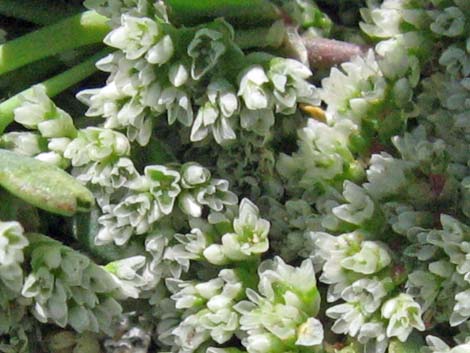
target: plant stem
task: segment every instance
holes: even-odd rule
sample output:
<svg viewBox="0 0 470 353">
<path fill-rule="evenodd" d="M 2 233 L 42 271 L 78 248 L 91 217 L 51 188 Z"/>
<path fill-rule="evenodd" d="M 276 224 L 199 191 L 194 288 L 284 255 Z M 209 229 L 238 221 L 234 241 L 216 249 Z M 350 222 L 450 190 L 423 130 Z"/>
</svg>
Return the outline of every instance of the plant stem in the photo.
<svg viewBox="0 0 470 353">
<path fill-rule="evenodd" d="M 109 32 L 108 19 L 100 15 L 93 11 L 88 11 L 78 15 L 68 18 L 57 23 L 43 28 L 6 43 L 0 46 L 0 75 L 46 57 L 55 55 L 62 52 L 102 41 L 105 35 Z"/>
<path fill-rule="evenodd" d="M 270 27 L 264 27 L 253 29 L 237 30 L 235 33 L 235 41 L 239 47 L 243 49 L 254 48 L 262 48 L 266 47 L 277 48 L 282 45 L 286 35 L 286 31 L 284 26 L 281 21 L 277 21 Z"/>
<path fill-rule="evenodd" d="M 306 32 L 300 35 L 295 27 L 290 26 L 286 26 L 286 33 L 285 40 L 280 49 L 283 56 L 294 58 L 313 68 L 320 69 L 327 69 L 351 60 L 354 56 L 362 56 L 366 54 L 370 47 L 342 41 L 331 39 L 313 36 Z"/>
<path fill-rule="evenodd" d="M 18 92 L 22 91 L 35 84 L 43 81 L 60 73 L 69 69 L 87 59 L 101 49 L 101 44 L 96 44 L 73 50 L 72 51 L 69 56 L 67 52 L 53 57 L 45 58 L 3 75 L 0 80 L 0 96 L 7 98 Z"/>
<path fill-rule="evenodd" d="M 269 1 L 265 0 L 195 0 L 191 1 L 185 0 L 164 0 L 168 7 L 170 16 L 172 21 L 187 25 L 205 22 L 211 18 L 223 17 L 228 20 L 240 24 L 251 24 L 270 23 L 280 18 L 280 14 L 276 7 Z"/>
<path fill-rule="evenodd" d="M 101 52 L 91 57 L 82 63 L 62 73 L 39 84 L 45 87 L 48 96 L 52 97 L 60 93 L 66 89 L 81 81 L 92 74 L 97 70 L 95 65 L 96 61 L 103 57 L 108 51 Z M 22 102 L 22 96 L 32 91 L 34 86 L 19 93 L 0 104 L 0 134 L 2 134 L 4 130 L 14 119 L 14 111 Z"/>
<path fill-rule="evenodd" d="M 345 62 L 350 60 L 354 57 L 364 55 L 369 48 L 365 46 L 362 46 L 351 43 L 325 38 L 311 38 L 303 36 L 302 39 L 307 51 L 308 59 L 311 68 L 328 68 Z"/>
<path fill-rule="evenodd" d="M 69 16 L 71 16 L 81 11 L 81 8 L 69 5 L 63 2 L 56 1 L 32 0 L 0 0 L 0 14 L 9 17 L 15 18 L 42 25 L 49 25 Z"/>
</svg>

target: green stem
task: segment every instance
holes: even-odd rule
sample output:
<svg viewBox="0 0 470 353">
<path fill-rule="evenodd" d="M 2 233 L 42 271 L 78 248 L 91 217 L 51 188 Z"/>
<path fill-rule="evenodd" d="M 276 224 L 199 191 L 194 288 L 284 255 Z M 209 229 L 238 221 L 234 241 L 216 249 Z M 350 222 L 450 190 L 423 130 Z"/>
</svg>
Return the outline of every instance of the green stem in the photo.
<svg viewBox="0 0 470 353">
<path fill-rule="evenodd" d="M 192 1 L 184 0 L 164 0 L 169 9 L 169 13 L 172 21 L 186 25 L 206 22 L 211 18 L 223 17 L 229 21 L 238 24 L 256 24 L 272 22 L 280 18 L 280 14 L 276 7 L 269 1 L 265 0 L 196 0 Z"/>
<path fill-rule="evenodd" d="M 22 91 L 39 82 L 41 82 L 66 70 L 80 63 L 93 55 L 102 48 L 101 43 L 72 50 L 69 56 L 67 52 L 66 52 L 61 55 L 42 59 L 11 72 L 9 72 L 2 76 L 0 80 L 0 95 L 6 98 L 11 96 L 13 94 Z"/>
<path fill-rule="evenodd" d="M 254 48 L 262 48 L 266 47 L 277 48 L 282 45 L 286 35 L 286 29 L 281 21 L 277 21 L 270 27 L 265 27 L 253 29 L 239 30 L 235 31 L 235 41 L 239 47 L 243 49 Z"/>
<path fill-rule="evenodd" d="M 78 15 L 68 18 L 57 23 L 43 28 L 6 43 L 0 46 L 0 75 L 46 57 L 52 56 L 62 52 L 95 43 L 101 42 L 110 29 L 107 23 L 109 19 L 100 15 L 93 11 L 88 11 Z"/>
<path fill-rule="evenodd" d="M 48 96 L 52 97 L 81 81 L 92 74 L 97 70 L 95 65 L 96 61 L 104 56 L 104 52 L 100 52 L 78 65 L 62 73 L 39 84 L 45 87 Z M 32 91 L 35 86 L 19 93 L 0 104 L 0 134 L 2 134 L 4 130 L 14 119 L 14 110 L 22 104 L 22 96 Z"/>
<path fill-rule="evenodd" d="M 0 0 L 0 14 L 9 17 L 15 18 L 42 25 L 49 25 L 69 16 L 71 16 L 81 11 L 79 7 L 72 6 L 69 4 L 55 0 L 56 1 L 32 0 Z"/>
</svg>

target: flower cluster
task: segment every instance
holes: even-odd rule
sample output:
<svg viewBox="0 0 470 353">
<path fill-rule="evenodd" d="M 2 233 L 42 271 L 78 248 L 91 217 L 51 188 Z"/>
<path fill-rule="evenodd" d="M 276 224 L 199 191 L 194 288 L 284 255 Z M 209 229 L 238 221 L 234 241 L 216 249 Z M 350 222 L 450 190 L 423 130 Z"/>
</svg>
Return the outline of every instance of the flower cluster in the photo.
<svg viewBox="0 0 470 353">
<path fill-rule="evenodd" d="M 207 282 L 196 283 L 192 281 L 184 281 L 173 279 L 167 279 L 167 286 L 173 294 L 171 298 L 175 303 L 175 308 L 183 311 L 182 320 L 171 332 L 174 338 L 175 347 L 179 347 L 179 352 L 193 352 L 206 341 L 211 339 L 218 344 L 222 344 L 230 340 L 233 335 L 239 330 L 239 315 L 234 309 L 234 305 L 243 295 L 244 287 L 236 271 L 225 269 L 219 272 L 218 277 Z"/>
<path fill-rule="evenodd" d="M 24 260 L 23 250 L 29 243 L 27 238 L 23 234 L 23 229 L 19 223 L 15 222 L 0 222 L 0 242 L 1 246 L 0 251 L 0 277 L 2 285 L 2 307 L 6 300 L 8 300 L 11 294 L 15 294 L 19 292 L 23 284 L 23 271 L 21 265 Z"/>
<path fill-rule="evenodd" d="M 281 258 L 277 257 L 272 260 L 267 260 L 260 265 L 258 270 L 260 279 L 258 287 L 259 293 L 252 289 L 247 289 L 246 293 L 248 300 L 242 301 L 235 306 L 236 310 L 241 313 L 240 326 L 248 335 L 241 341 L 249 353 L 258 353 L 271 352 L 280 349 L 291 352 L 301 351 L 306 347 L 313 347 L 321 345 L 323 338 L 323 327 L 319 320 L 315 318 L 320 306 L 320 297 L 316 285 L 314 269 L 311 260 L 306 260 L 297 268 L 285 264 Z"/>
<path fill-rule="evenodd" d="M 253 54 L 253 60 L 246 56 L 235 41 L 234 30 L 227 22 L 216 20 L 208 26 L 183 29 L 174 28 L 167 20 L 165 15 L 155 13 L 151 16 L 144 10 L 124 12 L 104 41 L 108 45 L 119 50 L 99 62 L 98 67 L 102 70 L 110 73 L 106 87 L 79 92 L 78 98 L 89 105 L 87 116 L 100 116 L 106 118 L 105 128 L 126 129 L 129 139 L 144 145 L 148 143 L 152 127 L 159 123 L 153 118 L 166 114 L 169 126 L 177 121 L 191 129 L 189 136 L 192 142 L 202 141 L 211 135 L 218 144 L 226 144 L 238 138 L 236 131 L 241 129 L 263 136 L 267 136 L 275 121 L 275 113 L 291 114 L 296 111 L 298 103 L 319 104 L 314 86 L 307 81 L 311 74 L 310 70 L 298 61 Z M 235 76 L 226 74 L 226 66 L 233 66 L 239 73 Z M 104 6 L 89 1 L 87 5 L 99 11 Z M 114 14 L 119 14 L 124 8 L 112 10 Z M 155 74 L 164 71 L 165 76 Z"/>
<path fill-rule="evenodd" d="M 36 319 L 43 323 L 52 322 L 61 327 L 68 325 L 78 332 L 88 331 L 97 332 L 110 332 L 110 323 L 120 315 L 122 308 L 115 298 L 124 297 L 119 291 L 119 287 L 105 270 L 92 262 L 86 257 L 48 237 L 37 234 L 31 234 L 29 238 L 33 248 L 30 259 L 31 271 L 25 280 L 20 293 L 26 298 L 31 298 L 33 303 L 31 310 Z"/>
<path fill-rule="evenodd" d="M 27 235 L 17 221 L 0 222 L 0 317 L 0 350 L 27 352 L 29 336 L 42 332 L 49 352 L 101 351 L 101 342 L 108 353 L 160 351 L 182 353 L 279 353 L 329 352 L 356 353 L 414 352 L 427 341 L 426 353 L 468 352 L 470 339 L 470 149 L 470 42 L 467 32 L 470 21 L 470 6 L 463 0 L 392 0 L 359 2 L 318 0 L 261 1 L 265 13 L 277 7 L 272 16 L 284 15 L 284 22 L 266 18 L 245 28 L 230 16 L 214 19 L 212 10 L 185 22 L 177 11 L 182 2 L 168 2 L 143 0 L 86 0 L 83 5 L 109 18 L 109 31 L 100 38 L 114 51 L 98 61 L 97 68 L 107 74 L 105 85 L 80 91 L 76 97 L 87 106 L 85 117 L 74 120 L 48 97 L 50 81 L 34 86 L 0 106 L 0 128 L 9 113 L 20 128 L 0 135 L 0 147 L 59 166 L 90 190 L 97 201 L 88 215 L 72 215 L 71 220 L 46 216 L 26 202 L 42 207 L 25 196 L 22 179 L 10 188 L 0 162 L 0 182 L 10 194 L 11 206 L 0 203 L 0 218 L 21 220 Z M 327 55 L 338 43 L 322 38 L 331 34 L 369 45 L 357 55 L 326 71 L 310 71 L 316 60 L 309 47 L 319 39 L 328 43 Z M 342 26 L 330 33 L 331 22 L 321 9 L 325 5 L 338 12 Z M 348 28 L 358 6 L 363 20 L 358 29 Z M 35 233 L 54 229 L 56 239 Z M 68 246 L 93 254 L 89 258 Z"/>
<path fill-rule="evenodd" d="M 24 259 L 24 249 L 28 246 L 29 242 L 24 235 L 22 226 L 17 222 L 12 221 L 8 222 L 0 221 L 0 314 L 2 318 L 0 325 L 0 335 L 10 333 L 14 330 L 20 330 L 20 323 L 24 313 L 23 307 L 27 304 L 22 302 L 17 300 L 24 282 L 24 274 L 22 266 Z"/>
<path fill-rule="evenodd" d="M 201 217 L 204 206 L 214 211 L 222 211 L 225 206 L 237 204 L 237 197 L 228 190 L 228 181 L 212 178 L 209 171 L 198 164 L 190 162 L 179 167 L 175 167 L 159 165 L 147 166 L 144 171 L 144 175 L 137 177 L 136 182 L 129 186 L 125 195 L 120 199 L 119 203 L 110 202 L 102 207 L 104 214 L 98 219 L 102 227 L 95 240 L 98 245 L 113 242 L 119 245 L 125 244 L 133 234 L 143 234 L 151 232 L 156 224 L 167 216 L 177 212 L 175 207 L 187 217 Z"/>
<path fill-rule="evenodd" d="M 37 130 L 37 133 L 29 132 L 14 132 L 8 133 L 0 137 L 0 146 L 26 155 L 33 156 L 37 159 L 63 167 L 68 167 L 68 162 L 63 156 L 64 150 L 71 140 L 75 138 L 77 133 L 73 120 L 69 114 L 56 106 L 52 100 L 47 96 L 45 86 L 38 84 L 27 91 L 20 97 L 21 103 L 14 111 L 14 117 L 15 121 L 29 129 Z"/>
</svg>

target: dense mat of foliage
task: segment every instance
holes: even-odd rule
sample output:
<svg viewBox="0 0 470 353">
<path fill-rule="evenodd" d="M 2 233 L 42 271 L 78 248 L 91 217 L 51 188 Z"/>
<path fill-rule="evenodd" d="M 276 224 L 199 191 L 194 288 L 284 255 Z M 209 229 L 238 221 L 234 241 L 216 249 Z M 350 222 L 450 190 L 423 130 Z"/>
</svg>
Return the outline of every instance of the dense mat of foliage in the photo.
<svg viewBox="0 0 470 353">
<path fill-rule="evenodd" d="M 223 0 L 219 1 L 147 0 L 1 0 L 0 5 L 0 161 L 0 353 L 164 353 L 470 353 L 470 2 L 466 0 L 317 0 Z"/>
</svg>

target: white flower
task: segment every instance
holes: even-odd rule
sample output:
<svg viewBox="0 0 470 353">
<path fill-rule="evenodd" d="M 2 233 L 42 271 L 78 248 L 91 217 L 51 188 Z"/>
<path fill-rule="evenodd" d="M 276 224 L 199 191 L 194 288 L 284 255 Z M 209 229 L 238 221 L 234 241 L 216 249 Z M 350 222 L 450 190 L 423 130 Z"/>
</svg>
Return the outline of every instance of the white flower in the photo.
<svg viewBox="0 0 470 353">
<path fill-rule="evenodd" d="M 175 238 L 184 245 L 185 249 L 191 254 L 193 254 L 194 259 L 200 259 L 202 256 L 205 250 L 210 244 L 210 240 L 209 236 L 206 236 L 201 229 L 193 228 L 190 233 L 186 233 L 185 235 L 181 234 L 175 234 Z"/>
<path fill-rule="evenodd" d="M 90 163 L 82 167 L 73 169 L 72 174 L 78 180 L 84 183 L 89 183 L 99 185 L 106 188 L 117 189 L 124 187 L 127 187 L 133 189 L 139 184 L 139 175 L 132 161 L 128 158 L 123 157 L 112 163 L 102 163 L 98 162 Z"/>
<path fill-rule="evenodd" d="M 174 279 L 167 279 L 166 284 L 169 290 L 174 293 L 170 298 L 175 301 L 175 307 L 178 309 L 183 309 L 198 308 L 207 303 L 208 300 L 215 296 L 220 294 L 224 285 L 224 280 L 220 278 L 216 278 L 202 283 L 197 283 L 194 281 L 185 281 Z"/>
<path fill-rule="evenodd" d="M 213 312 L 208 312 L 201 315 L 200 318 L 201 325 L 210 331 L 210 335 L 214 341 L 220 344 L 224 343 L 231 339 L 234 333 L 239 327 L 239 323 L 238 320 L 239 316 L 230 306 L 233 304 L 230 300 L 228 303 L 228 307 L 218 309 Z"/>
<path fill-rule="evenodd" d="M 146 55 L 147 60 L 151 63 L 162 64 L 169 60 L 173 53 L 173 44 L 171 38 L 163 33 L 161 28 L 157 22 L 147 17 L 137 17 L 127 14 L 123 14 L 121 18 L 121 26 L 110 32 L 104 39 L 105 44 L 120 49 L 126 54 L 126 58 L 130 60 L 134 60 Z"/>
<path fill-rule="evenodd" d="M 161 214 L 159 209 L 150 195 L 146 193 L 136 193 L 128 196 L 113 208 L 112 213 L 117 219 L 118 224 L 122 225 L 127 224 L 132 226 L 136 234 L 143 234 L 149 231 L 153 223 L 161 217 Z"/>
<path fill-rule="evenodd" d="M 0 221 L 0 284 L 3 284 L 15 293 L 19 293 L 23 284 L 23 272 L 21 265 L 24 259 L 23 249 L 29 244 L 28 240 L 23 234 L 24 231 L 21 225 L 17 222 L 4 222 Z M 5 296 L 9 296 L 8 291 L 6 291 Z"/>
<path fill-rule="evenodd" d="M 246 348 L 248 352 L 253 353 L 267 353 L 278 347 L 278 341 L 275 336 L 269 333 L 257 333 L 259 334 L 250 335 L 242 341 L 243 344 Z"/>
<path fill-rule="evenodd" d="M 23 234 L 23 229 L 21 225 L 17 222 L 12 221 L 10 222 L 4 222 L 0 221 L 0 266 L 7 266 L 15 263 L 19 263 L 23 262 L 23 250 L 29 243 L 27 239 Z"/>
<path fill-rule="evenodd" d="M 181 177 L 178 171 L 159 165 L 155 165 L 153 166 L 147 166 L 144 171 L 146 177 L 149 183 L 150 189 L 150 193 L 154 196 L 157 201 L 162 213 L 167 215 L 171 213 L 177 197 L 181 191 L 181 188 L 179 184 Z"/>
<path fill-rule="evenodd" d="M 320 321 L 314 318 L 309 318 L 305 323 L 301 324 L 298 328 L 297 337 L 298 337 L 295 343 L 296 345 L 305 346 L 312 346 L 321 344 L 323 340 L 323 327 Z"/>
<path fill-rule="evenodd" d="M 54 278 L 50 270 L 45 267 L 42 267 L 33 273 L 29 274 L 24 283 L 21 293 L 23 296 L 28 298 L 37 297 L 38 301 L 45 302 L 52 294 Z"/>
<path fill-rule="evenodd" d="M 332 211 L 334 215 L 342 220 L 356 225 L 360 225 L 364 222 L 372 218 L 374 211 L 374 204 L 370 197 L 366 193 L 364 189 L 349 181 L 345 181 L 343 185 L 343 197 L 350 203 L 335 207 Z"/>
<path fill-rule="evenodd" d="M 203 252 L 203 254 L 207 261 L 215 265 L 223 265 L 227 263 L 228 259 L 224 252 L 223 246 L 219 244 L 210 244 Z"/>
<path fill-rule="evenodd" d="M 69 166 L 69 164 L 67 160 L 62 157 L 59 153 L 51 151 L 52 152 L 44 152 L 39 154 L 35 156 L 35 159 L 39 160 L 46 163 L 51 164 L 64 169 Z"/>
<path fill-rule="evenodd" d="M 316 264 L 323 265 L 323 272 L 320 278 L 322 282 L 329 284 L 327 300 L 332 301 L 339 299 L 345 289 L 356 280 L 356 273 L 367 274 L 371 274 L 379 272 L 391 263 L 391 257 L 385 245 L 379 242 L 373 241 L 364 241 L 364 235 L 358 231 L 342 234 L 339 236 L 332 236 L 326 233 L 320 232 L 313 232 L 308 235 L 314 246 L 314 255 L 313 259 Z"/>
<path fill-rule="evenodd" d="M 220 344 L 228 341 L 239 328 L 239 314 L 235 311 L 233 307 L 237 299 L 242 294 L 244 287 L 234 270 L 225 269 L 219 272 L 219 278 L 223 280 L 223 287 L 217 294 L 212 291 L 207 291 L 206 287 L 198 287 L 199 292 L 204 289 L 206 297 L 209 299 L 206 304 L 206 309 L 201 310 L 198 314 L 201 325 L 210 331 L 210 335 L 216 342 Z"/>
<path fill-rule="evenodd" d="M 34 133 L 28 132 L 12 132 L 4 134 L 0 137 L 0 148 L 8 149 L 14 152 L 30 156 L 36 155 L 42 152 L 42 148 L 40 144 L 42 139 L 41 139 L 40 135 Z"/>
<path fill-rule="evenodd" d="M 179 194 L 178 199 L 178 205 L 181 210 L 182 211 L 186 214 L 192 217 L 197 217 L 195 218 L 201 217 L 203 211 L 203 207 L 196 199 L 195 195 L 189 191 L 185 190 L 184 190 Z"/>
<path fill-rule="evenodd" d="M 170 67 L 169 72 L 169 79 L 172 85 L 176 87 L 179 87 L 183 85 L 187 82 L 189 76 L 186 67 L 181 63 L 175 63 Z"/>
<path fill-rule="evenodd" d="M 170 60 L 174 53 L 174 47 L 172 39 L 169 35 L 164 35 L 154 46 L 149 49 L 145 56 L 145 57 L 149 63 L 161 65 L 165 63 Z"/>
<path fill-rule="evenodd" d="M 118 287 L 124 298 L 138 298 L 142 287 L 145 285 L 145 280 L 142 275 L 141 275 L 136 272 L 140 270 L 146 265 L 146 258 L 143 256 L 133 256 L 133 257 L 111 262 L 104 267 L 104 269 L 113 275 L 113 278 L 116 282 Z"/>
<path fill-rule="evenodd" d="M 72 139 L 65 137 L 59 137 L 55 138 L 50 138 L 47 145 L 48 149 L 54 152 L 60 153 L 62 156 L 65 151 L 67 147 L 70 143 Z"/>
<path fill-rule="evenodd" d="M 15 121 L 31 129 L 37 128 L 44 137 L 75 137 L 76 131 L 72 119 L 68 113 L 56 107 L 47 95 L 45 86 L 40 84 L 35 86 L 21 95 L 21 105 L 14 110 L 14 117 Z"/>
<path fill-rule="evenodd" d="M 165 106 L 168 111 L 168 124 L 171 125 L 177 120 L 181 123 L 186 126 L 191 126 L 193 119 L 193 112 L 190 98 L 188 94 L 184 91 L 175 87 L 171 86 L 164 89 L 156 102 L 160 105 Z"/>
<path fill-rule="evenodd" d="M 456 303 L 454 307 L 449 321 L 451 326 L 456 326 L 462 323 L 467 320 L 470 316 L 470 289 L 460 292 L 455 295 L 455 299 Z"/>
<path fill-rule="evenodd" d="M 353 167 L 353 156 L 349 153 L 348 144 L 349 137 L 355 129 L 353 124 L 348 119 L 341 122 L 332 127 L 313 119 L 308 119 L 307 126 L 302 129 L 298 132 L 300 150 L 292 156 L 281 154 L 277 165 L 277 169 L 285 178 L 298 180 L 296 184 L 301 187 L 309 189 L 314 185 L 322 181 L 326 182 L 342 175 L 345 169 Z"/>
<path fill-rule="evenodd" d="M 341 266 L 346 269 L 359 273 L 366 274 L 372 274 L 380 271 L 391 263 L 391 257 L 387 249 L 381 243 L 372 241 L 365 241 L 361 243 L 360 251 L 350 256 L 345 257 L 341 261 Z"/>
<path fill-rule="evenodd" d="M 217 121 L 219 113 L 217 108 L 211 102 L 206 102 L 205 104 L 201 105 L 196 116 L 191 132 L 191 141 L 196 142 L 204 139 L 207 135 L 210 127 Z"/>
<path fill-rule="evenodd" d="M 304 260 L 299 267 L 294 267 L 287 264 L 279 257 L 275 256 L 274 260 L 266 260 L 261 263 L 258 270 L 260 278 L 260 281 L 258 286 L 260 293 L 269 299 L 274 300 L 276 296 L 276 288 L 285 287 L 289 291 L 297 295 L 301 303 L 303 310 L 310 315 L 316 315 L 319 309 L 320 299 L 316 284 L 315 272 L 311 260 Z"/>
<path fill-rule="evenodd" d="M 342 115 L 347 113 L 347 117 L 352 120 L 355 124 L 359 123 L 371 105 L 374 105 L 381 101 L 385 96 L 386 83 L 380 70 L 372 50 L 370 50 L 366 57 L 358 56 L 340 66 L 342 70 L 333 67 L 329 76 L 322 80 L 322 88 L 320 91 L 321 98 L 328 106 L 327 112 L 332 113 L 327 115 L 329 122 L 336 122 L 341 120 Z M 332 114 L 333 112 L 341 114 Z"/>
<path fill-rule="evenodd" d="M 189 162 L 184 164 L 181 168 L 181 183 L 184 188 L 191 189 L 196 187 L 209 181 L 211 176 L 210 171 L 206 168 L 197 163 L 193 162 Z"/>
<path fill-rule="evenodd" d="M 230 83 L 223 79 L 219 79 L 210 83 L 207 92 L 207 101 L 200 107 L 192 128 L 191 135 L 191 141 L 199 141 L 205 138 L 210 130 L 211 131 L 217 143 L 221 144 L 225 141 L 235 139 L 236 136 L 230 121 L 228 118 L 235 114 L 238 109 L 238 100 L 234 89 Z"/>
<path fill-rule="evenodd" d="M 383 323 L 379 321 L 372 321 L 366 323 L 362 325 L 357 336 L 358 341 L 364 345 L 365 352 L 385 353 L 388 347 L 389 340 L 388 339 L 385 332 L 385 327 Z"/>
<path fill-rule="evenodd" d="M 383 2 L 385 3 L 380 7 L 374 7 L 370 9 L 362 9 L 361 14 L 367 23 L 361 22 L 360 27 L 365 33 L 372 37 L 376 37 L 385 38 L 392 37 L 401 33 L 400 26 L 403 23 L 402 4 L 404 2 L 391 0 Z"/>
<path fill-rule="evenodd" d="M 268 90 L 262 86 L 270 81 L 261 65 L 253 65 L 248 68 L 242 73 L 240 81 L 238 95 L 242 97 L 246 106 L 250 110 L 256 110 L 269 108 L 271 99 L 270 92 L 269 94 Z"/>
<path fill-rule="evenodd" d="M 224 36 L 221 32 L 207 28 L 202 28 L 197 31 L 192 41 L 188 46 L 188 55 L 192 58 L 191 75 L 193 79 L 198 80 L 216 65 L 221 55 L 225 54 L 226 48 L 224 41 Z"/>
<path fill-rule="evenodd" d="M 314 86 L 307 82 L 307 78 L 311 76 L 311 71 L 301 63 L 292 59 L 276 58 L 271 60 L 267 75 L 272 83 L 274 87 L 273 95 L 276 101 L 276 111 L 286 114 L 294 113 L 297 107 L 297 102 L 306 103 L 314 105 L 320 105 L 320 100 L 316 94 Z"/>
<path fill-rule="evenodd" d="M 238 109 L 239 105 L 238 99 L 234 88 L 229 82 L 224 79 L 218 79 L 211 82 L 208 87 L 207 94 L 208 98 L 211 103 L 216 104 L 219 109 L 220 113 L 226 118 L 230 117 L 236 113 Z"/>
<path fill-rule="evenodd" d="M 111 119 L 112 124 L 108 123 L 110 128 L 118 127 L 117 115 L 121 108 L 118 102 L 124 100 L 124 99 L 129 100 L 129 96 L 125 94 L 118 87 L 115 81 L 113 81 L 101 88 L 88 89 L 80 91 L 77 95 L 77 99 L 88 106 L 88 109 L 85 115 L 93 117 L 100 116 Z M 140 114 L 142 111 L 138 111 L 136 115 Z"/>
<path fill-rule="evenodd" d="M 394 158 L 390 155 L 384 152 L 372 155 L 370 162 L 370 166 L 367 172 L 367 178 L 369 182 L 364 184 L 364 187 L 372 197 L 379 200 L 385 197 L 399 192 L 409 184 L 409 178 L 407 177 L 407 173 L 414 165 L 414 163 Z"/>
<path fill-rule="evenodd" d="M 338 334 L 348 334 L 352 336 L 356 336 L 359 331 L 361 327 L 365 322 L 365 316 L 361 311 L 359 305 L 348 303 L 344 303 L 328 308 L 326 312 L 327 316 L 336 320 L 332 327 L 332 331 Z"/>
<path fill-rule="evenodd" d="M 129 155 L 130 151 L 130 145 L 128 139 L 123 135 L 110 129 L 90 127 L 79 131 L 77 138 L 70 142 L 67 146 L 64 152 L 64 157 L 70 159 L 73 166 L 81 166 L 90 162 L 101 162 L 112 157 L 121 157 Z"/>
<path fill-rule="evenodd" d="M 425 328 L 424 324 L 421 318 L 421 308 L 419 304 L 415 302 L 411 296 L 406 294 L 401 293 L 396 297 L 391 299 L 384 303 L 381 310 L 382 316 L 389 320 L 386 332 L 388 337 L 392 337 L 396 336 L 400 341 L 405 342 L 414 327 L 422 332 Z"/>
<path fill-rule="evenodd" d="M 360 306 L 362 312 L 366 314 L 372 314 L 382 305 L 382 299 L 386 296 L 387 292 L 382 282 L 376 279 L 367 279 L 363 278 L 356 281 L 350 286 L 345 289 L 341 294 L 341 296 L 346 302 L 355 304 Z"/>
<path fill-rule="evenodd" d="M 42 85 L 37 85 L 32 87 L 30 91 L 23 95 L 22 100 L 22 104 L 14 110 L 15 116 L 15 121 L 23 125 L 28 128 L 37 128 L 37 124 L 45 120 L 48 113 L 54 109 L 54 103 L 49 98 L 46 93 L 46 88 Z"/>
<path fill-rule="evenodd" d="M 196 195 L 196 201 L 202 205 L 206 205 L 213 210 L 218 212 L 222 210 L 225 206 L 235 205 L 238 201 L 237 196 L 233 192 L 229 191 L 229 184 L 227 180 L 219 179 L 211 179 L 209 184 L 198 189 Z"/>
<path fill-rule="evenodd" d="M 128 222 L 124 224 L 120 224 L 118 223 L 115 215 L 107 213 L 100 217 L 98 221 L 102 227 L 98 232 L 95 237 L 95 245 L 103 245 L 108 244 L 113 242 L 117 245 L 122 245 L 126 243 L 130 238 L 134 232 L 134 230 Z"/>
<path fill-rule="evenodd" d="M 205 341 L 210 338 L 210 332 L 199 323 L 199 317 L 196 315 L 190 315 L 181 322 L 172 332 L 175 337 L 175 343 L 183 349 L 188 352 L 192 352 L 198 348 Z"/>
<path fill-rule="evenodd" d="M 239 209 L 239 216 L 233 222 L 234 233 L 227 233 L 222 238 L 222 250 L 225 256 L 232 260 L 243 260 L 248 258 L 253 255 L 260 254 L 268 250 L 269 246 L 268 236 L 270 225 L 268 221 L 259 217 L 259 210 L 249 199 L 243 199 L 240 204 Z"/>
</svg>

